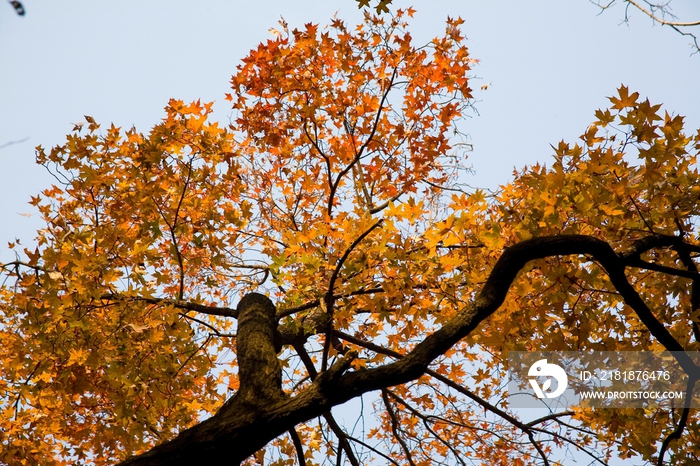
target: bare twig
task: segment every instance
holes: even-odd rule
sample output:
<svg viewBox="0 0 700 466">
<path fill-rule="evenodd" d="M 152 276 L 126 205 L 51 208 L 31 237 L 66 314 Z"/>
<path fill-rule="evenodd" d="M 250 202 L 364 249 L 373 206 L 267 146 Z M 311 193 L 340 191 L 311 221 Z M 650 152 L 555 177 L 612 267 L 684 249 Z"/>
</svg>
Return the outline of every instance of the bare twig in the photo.
<svg viewBox="0 0 700 466">
<path fill-rule="evenodd" d="M 28 140 L 29 138 L 30 137 L 25 137 L 25 138 L 18 140 L 10 141 L 4 144 L 0 145 L 0 149 L 16 144 L 19 144 Z M 19 4 L 19 2 L 9 2 L 13 4 L 15 3 Z M 19 13 L 18 11 L 18 14 L 22 15 L 25 13 Z M 21 8 L 21 3 L 20 6 Z"/>
<path fill-rule="evenodd" d="M 655 21 L 663 25 L 673 26 L 678 27 L 689 27 L 696 26 L 700 25 L 700 21 L 682 22 L 668 21 L 656 15 L 651 11 L 643 7 L 639 2 L 632 0 L 623 0 L 627 3 L 632 5 Z M 663 14 L 666 11 L 665 6 L 657 6 L 656 8 L 661 10 Z M 651 5 L 648 1 L 647 4 Z"/>
<path fill-rule="evenodd" d="M 624 22 L 629 23 L 629 9 L 632 7 L 652 19 L 652 21 L 663 26 L 668 26 L 680 34 L 690 38 L 692 42 L 693 54 L 700 52 L 700 44 L 696 35 L 687 30 L 694 27 L 700 26 L 700 20 L 696 21 L 678 21 L 665 19 L 667 17 L 676 18 L 670 12 L 669 1 L 662 3 L 653 3 L 647 0 L 641 2 L 637 0 L 622 0 L 625 5 Z M 597 0 L 589 0 L 600 9 L 601 13 L 610 8 L 616 3 L 616 0 L 611 0 L 604 2 Z"/>
</svg>

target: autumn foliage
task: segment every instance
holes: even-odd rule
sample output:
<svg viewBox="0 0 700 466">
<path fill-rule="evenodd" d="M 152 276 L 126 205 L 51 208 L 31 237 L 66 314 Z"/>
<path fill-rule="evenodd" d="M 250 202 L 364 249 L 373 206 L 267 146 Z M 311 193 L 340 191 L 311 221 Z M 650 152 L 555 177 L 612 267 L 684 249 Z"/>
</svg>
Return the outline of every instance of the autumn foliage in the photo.
<svg viewBox="0 0 700 466">
<path fill-rule="evenodd" d="M 56 184 L 31 200 L 46 222 L 33 247 L 10 244 L 18 259 L 2 265 L 4 282 L 0 292 L 0 464 L 114 464 L 188 431 L 141 463 L 174 465 L 188 447 L 192 454 L 271 464 L 322 463 L 464 464 L 467 458 L 491 464 L 544 464 L 555 446 L 566 444 L 603 461 L 611 456 L 638 454 L 651 461 L 662 453 L 677 464 L 697 458 L 700 429 L 695 411 L 576 410 L 524 425 L 508 409 L 503 388 L 505 354 L 511 350 L 698 350 L 700 303 L 698 216 L 700 193 L 697 165 L 700 136 L 683 133 L 683 120 L 622 87 L 576 144 L 558 143 L 551 163 L 524 168 L 496 192 L 466 188 L 464 119 L 472 103 L 469 74 L 472 63 L 456 19 L 448 19 L 445 34 L 422 46 L 414 45 L 405 23 L 411 9 L 389 18 L 370 17 L 353 29 L 336 18 L 326 29 L 310 24 L 290 31 L 284 22 L 274 38 L 252 50 L 231 79 L 234 120 L 227 127 L 211 120 L 212 105 L 171 100 L 163 120 L 148 133 L 101 126 L 88 116 L 58 148 L 37 150 L 37 160 L 56 176 Z M 371 391 L 377 420 L 362 433 L 336 420 L 331 407 Z M 269 312 L 270 323 L 248 314 L 257 327 L 243 325 L 242 296 Z M 216 437 L 218 429 L 232 429 L 229 437 Z M 252 355 L 259 340 L 268 348 Z"/>
</svg>

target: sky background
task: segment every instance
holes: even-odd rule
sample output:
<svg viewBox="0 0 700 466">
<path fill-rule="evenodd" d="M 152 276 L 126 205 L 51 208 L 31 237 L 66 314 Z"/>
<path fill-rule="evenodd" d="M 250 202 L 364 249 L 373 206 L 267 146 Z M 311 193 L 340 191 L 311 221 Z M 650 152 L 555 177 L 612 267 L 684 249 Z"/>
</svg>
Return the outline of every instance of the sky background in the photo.
<svg viewBox="0 0 700 466">
<path fill-rule="evenodd" d="M 0 145 L 25 140 L 0 149 L 0 262 L 13 259 L 6 242 L 19 238 L 28 246 L 41 224 L 37 212 L 26 202 L 53 182 L 49 174 L 34 163 L 36 145 L 48 148 L 63 142 L 72 127 L 88 114 L 105 127 L 111 124 L 146 132 L 163 117 L 168 99 L 215 101 L 215 116 L 225 122 L 231 112 L 224 96 L 237 65 L 250 49 L 271 36 L 268 30 L 283 16 L 292 29 L 308 22 L 327 24 L 334 14 L 354 25 L 362 16 L 353 0 L 281 1 L 168 0 L 62 1 L 23 0 L 27 15 L 19 18 L 7 2 L 0 2 Z M 443 33 L 446 16 L 461 17 L 472 56 L 481 61 L 473 70 L 477 112 L 462 127 L 475 147 L 469 159 L 476 173 L 467 182 L 473 186 L 493 188 L 510 180 L 514 168 L 537 162 L 550 163 L 551 145 L 563 139 L 573 142 L 593 119 L 595 109 L 608 106 L 607 98 L 623 83 L 671 112 L 686 115 L 689 128 L 700 128 L 700 54 L 692 55 L 688 40 L 666 27 L 654 26 L 643 14 L 632 11 L 630 25 L 621 24 L 625 12 L 621 6 L 602 13 L 587 0 L 487 1 L 395 1 L 393 8 L 414 6 L 417 12 L 409 28 L 418 44 Z M 674 12 L 683 20 L 700 20 L 700 1 L 674 0 Z M 479 90 L 482 84 L 490 85 L 487 91 Z"/>
</svg>

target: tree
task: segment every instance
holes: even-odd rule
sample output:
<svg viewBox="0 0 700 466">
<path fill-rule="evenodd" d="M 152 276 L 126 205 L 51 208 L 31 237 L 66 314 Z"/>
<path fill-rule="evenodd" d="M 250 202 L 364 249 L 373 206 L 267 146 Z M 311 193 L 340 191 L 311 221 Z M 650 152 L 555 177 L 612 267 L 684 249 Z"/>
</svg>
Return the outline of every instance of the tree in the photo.
<svg viewBox="0 0 700 466">
<path fill-rule="evenodd" d="M 526 167 L 495 194 L 463 185 L 467 146 L 459 128 L 472 103 L 468 72 L 472 64 L 456 19 L 448 19 L 445 35 L 421 47 L 414 46 L 405 21 L 410 9 L 385 19 L 371 16 L 353 31 L 337 18 L 325 31 L 312 24 L 291 32 L 284 22 L 273 39 L 251 51 L 232 78 L 234 119 L 227 128 L 209 120 L 212 104 L 169 102 L 164 120 L 146 134 L 111 126 L 103 131 L 91 116 L 75 127 L 64 145 L 37 151 L 37 160 L 56 176 L 56 184 L 31 200 L 46 221 L 34 250 L 12 243 L 18 259 L 2 265 L 0 348 L 0 462 L 32 464 L 188 464 L 199 458 L 235 464 L 273 457 L 277 464 L 309 464 L 325 457 L 336 463 L 451 464 L 478 457 L 492 464 L 550 464 L 551 444 L 569 444 L 603 463 L 613 453 L 681 463 L 698 458 L 698 418 L 692 411 L 582 410 L 560 412 L 526 424 L 511 412 L 502 398 L 503 356 L 511 350 L 672 349 L 694 386 L 698 368 L 685 351 L 697 350 L 700 278 L 697 268 L 700 185 L 697 168 L 700 134 L 685 135 L 682 117 L 667 114 L 623 86 L 575 145 L 559 143 L 551 166 Z M 337 419 L 333 407 L 374 391 L 379 424 L 361 437 Z"/>
</svg>

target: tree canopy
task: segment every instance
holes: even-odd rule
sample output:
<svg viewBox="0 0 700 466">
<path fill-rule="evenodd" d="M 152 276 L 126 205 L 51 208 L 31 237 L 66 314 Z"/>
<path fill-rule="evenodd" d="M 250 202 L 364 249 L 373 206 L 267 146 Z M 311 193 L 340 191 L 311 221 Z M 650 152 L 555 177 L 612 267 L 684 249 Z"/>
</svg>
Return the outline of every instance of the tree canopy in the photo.
<svg viewBox="0 0 700 466">
<path fill-rule="evenodd" d="M 386 18 L 367 15 L 363 24 L 350 28 L 336 17 L 326 30 L 313 24 L 292 31 L 286 24 L 244 58 L 231 80 L 232 121 L 227 127 L 211 120 L 212 104 L 171 100 L 162 121 L 146 133 L 101 125 L 88 115 L 58 147 L 37 150 L 37 161 L 55 174 L 56 184 L 31 200 L 46 222 L 33 249 L 12 242 L 17 259 L 1 265 L 4 280 L 0 292 L 0 462 L 12 464 L 185 464 L 204 459 L 249 464 L 468 464 L 552 464 L 552 449 L 565 444 L 602 463 L 614 455 L 676 464 L 698 460 L 700 427 L 695 410 L 575 409 L 524 423 L 508 408 L 503 387 L 505 354 L 514 350 L 674 350 L 693 385 L 698 369 L 685 352 L 698 350 L 700 304 L 699 241 L 700 183 L 697 167 L 700 132 L 686 133 L 681 118 L 621 86 L 576 143 L 559 142 L 550 163 L 522 168 L 496 192 L 467 187 L 465 118 L 473 103 L 470 82 L 471 59 L 457 19 L 448 19 L 445 34 L 417 47 L 406 24 L 411 8 Z M 333 408 L 372 391 L 376 423 L 365 431 L 339 421 Z"/>
</svg>

